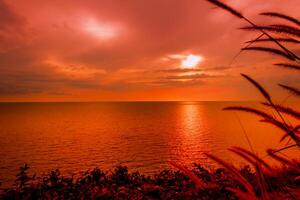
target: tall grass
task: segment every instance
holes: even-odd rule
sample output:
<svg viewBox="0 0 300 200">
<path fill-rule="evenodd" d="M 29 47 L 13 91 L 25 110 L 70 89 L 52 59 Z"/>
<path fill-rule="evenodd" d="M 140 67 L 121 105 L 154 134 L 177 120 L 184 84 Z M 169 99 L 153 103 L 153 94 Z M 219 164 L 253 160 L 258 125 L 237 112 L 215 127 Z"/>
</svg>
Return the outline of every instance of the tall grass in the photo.
<svg viewBox="0 0 300 200">
<path fill-rule="evenodd" d="M 291 16 L 276 12 L 264 12 L 259 15 L 263 17 L 270 17 L 284 22 L 279 22 L 275 24 L 265 25 L 258 25 L 254 22 L 250 20 L 240 12 L 221 1 L 215 0 L 206 0 L 210 3 L 216 6 L 238 18 L 246 21 L 250 26 L 243 27 L 242 30 L 249 31 L 256 31 L 261 32 L 260 36 L 252 40 L 246 42 L 247 46 L 241 49 L 241 51 L 253 51 L 270 53 L 280 57 L 284 60 L 282 63 L 276 63 L 273 65 L 289 69 L 296 70 L 300 70 L 299 56 L 283 45 L 282 43 L 291 43 L 295 45 L 299 45 L 300 29 L 300 21 Z M 249 107 L 234 106 L 224 108 L 224 110 L 231 110 L 245 112 L 256 115 L 261 118 L 261 122 L 267 123 L 280 129 L 283 133 L 282 140 L 288 139 L 293 142 L 280 149 L 275 150 L 271 149 L 267 149 L 267 154 L 272 158 L 289 169 L 294 170 L 297 178 L 293 177 L 289 180 L 294 183 L 300 178 L 300 166 L 299 161 L 293 160 L 277 154 L 291 148 L 300 148 L 300 128 L 299 122 L 300 116 L 300 112 L 293 108 L 278 104 L 273 103 L 272 97 L 263 86 L 248 75 L 240 74 L 260 92 L 264 98 L 262 105 L 272 109 L 276 115 L 272 115 L 261 110 Z M 258 193 L 255 192 L 255 186 L 248 182 L 234 166 L 227 162 L 217 157 L 210 154 L 206 154 L 208 158 L 213 160 L 218 163 L 232 173 L 235 178 L 243 185 L 245 190 L 234 188 L 226 188 L 230 191 L 233 192 L 241 199 L 261 199 L 265 200 L 272 199 L 300 199 L 300 186 L 293 188 L 289 188 L 288 185 L 281 185 L 279 189 L 275 190 L 265 178 L 271 174 L 278 176 L 276 169 L 267 163 L 254 152 L 238 147 L 233 147 L 228 149 L 244 159 L 253 166 L 256 172 L 256 178 L 259 189 Z M 293 86 L 289 86 L 282 84 L 277 84 L 282 88 L 287 91 L 292 95 L 300 98 L 300 90 Z M 285 119 L 286 115 L 293 116 L 296 120 L 296 124 L 287 123 Z M 265 43 L 274 44 L 274 47 L 264 47 L 255 45 Z M 298 153 L 300 159 L 300 150 Z M 240 54 L 239 52 L 234 59 Z M 181 168 L 177 166 L 178 170 Z"/>
</svg>

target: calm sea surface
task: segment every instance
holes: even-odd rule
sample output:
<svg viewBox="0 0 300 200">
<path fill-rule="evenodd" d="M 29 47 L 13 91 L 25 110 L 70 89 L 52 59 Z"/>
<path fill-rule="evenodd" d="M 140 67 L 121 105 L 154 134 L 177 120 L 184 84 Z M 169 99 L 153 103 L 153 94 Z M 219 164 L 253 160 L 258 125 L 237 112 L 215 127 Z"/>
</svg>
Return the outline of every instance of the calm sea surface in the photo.
<svg viewBox="0 0 300 200">
<path fill-rule="evenodd" d="M 277 148 L 283 145 L 279 143 L 279 138 L 283 135 L 280 131 L 264 123 L 259 123 L 257 117 L 244 113 L 238 113 L 227 111 L 222 111 L 222 107 L 235 105 L 260 106 L 256 103 L 242 102 L 139 102 L 129 103 L 122 103 L 0 103 L 0 181 L 5 185 L 12 182 L 19 166 L 24 163 L 28 163 L 31 168 L 31 172 L 41 174 L 57 168 L 66 174 L 78 173 L 93 168 L 97 166 L 105 170 L 120 164 L 128 166 L 131 171 L 138 170 L 147 174 L 151 174 L 168 167 L 167 160 L 179 161 L 187 165 L 195 162 L 208 165 L 213 163 L 203 155 L 203 152 L 209 152 L 240 165 L 243 161 L 226 149 L 233 146 L 249 147 L 244 135 L 244 129 L 256 151 L 259 155 L 264 156 L 266 148 Z M 296 151 L 288 156 L 299 156 Z"/>
</svg>

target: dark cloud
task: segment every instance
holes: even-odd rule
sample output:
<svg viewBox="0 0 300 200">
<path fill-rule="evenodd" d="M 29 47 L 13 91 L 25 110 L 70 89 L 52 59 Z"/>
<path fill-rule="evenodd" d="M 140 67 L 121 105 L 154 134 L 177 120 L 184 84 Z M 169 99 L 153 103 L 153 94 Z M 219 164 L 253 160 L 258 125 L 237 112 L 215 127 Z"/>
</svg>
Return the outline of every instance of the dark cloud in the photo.
<svg viewBox="0 0 300 200">
<path fill-rule="evenodd" d="M 0 88 L 0 95 L 3 96 L 10 96 L 30 94 L 39 93 L 43 92 L 46 89 L 44 88 L 37 88 L 35 85 L 35 88 L 31 88 L 23 85 L 9 84 L 5 84 L 1 83 Z"/>
<path fill-rule="evenodd" d="M 77 88 L 84 89 L 88 88 L 91 89 L 99 88 L 100 82 L 101 77 L 85 78 L 80 78 L 69 76 L 54 72 L 49 66 L 41 65 L 36 66 L 32 66 L 32 68 L 18 69 L 2 71 L 1 75 L 2 77 L 0 80 L 0 96 L 19 95 L 25 94 L 48 93 L 54 94 L 57 93 L 63 93 L 64 88 Z M 40 71 L 37 67 L 41 67 Z"/>
<path fill-rule="evenodd" d="M 9 49 L 12 49 L 18 47 L 24 43 L 25 28 L 26 22 L 25 18 L 18 14 L 8 2 L 3 0 L 1 1 L 0 2 L 0 52 L 3 52 Z"/>
<path fill-rule="evenodd" d="M 22 26 L 23 26 L 25 22 L 25 18 L 17 14 L 13 9 L 6 1 L 2 0 L 1 2 L 0 0 L 0 29 L 2 33 L 5 30 L 13 31 L 20 30 Z"/>
</svg>

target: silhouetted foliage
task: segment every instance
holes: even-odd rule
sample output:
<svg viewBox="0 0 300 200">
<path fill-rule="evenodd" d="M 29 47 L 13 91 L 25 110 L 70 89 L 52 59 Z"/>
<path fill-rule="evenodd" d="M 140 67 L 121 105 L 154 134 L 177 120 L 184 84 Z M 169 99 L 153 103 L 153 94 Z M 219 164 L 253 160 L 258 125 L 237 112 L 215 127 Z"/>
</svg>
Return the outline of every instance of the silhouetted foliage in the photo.
<svg viewBox="0 0 300 200">
<path fill-rule="evenodd" d="M 24 168 L 20 168 L 20 172 L 17 177 L 16 182 L 19 183 L 19 174 L 23 174 L 21 190 L 19 184 L 0 192 L 0 199 L 8 200 L 13 199 L 237 199 L 237 195 L 230 190 L 234 188 L 239 188 L 243 191 L 247 188 L 259 196 L 260 187 L 258 183 L 257 172 L 247 165 L 240 169 L 234 168 L 234 174 L 232 174 L 232 169 L 227 167 L 208 170 L 204 167 L 198 164 L 194 164 L 194 167 L 188 170 L 206 186 L 204 187 L 195 187 L 195 182 L 187 175 L 183 172 L 171 170 L 164 170 L 152 176 L 148 176 L 135 172 L 129 172 L 127 167 L 121 166 L 116 167 L 111 173 L 106 173 L 98 168 L 88 171 L 77 177 L 72 177 L 64 176 L 57 170 L 53 170 L 43 177 L 39 177 L 32 179 L 28 174 L 28 165 L 26 168 L 26 176 L 24 173 Z M 299 180 L 296 179 L 300 172 L 293 167 L 300 166 L 300 163 L 294 162 L 285 167 L 275 170 L 273 174 L 264 175 L 265 182 L 269 182 L 268 186 L 269 190 L 276 191 L 276 195 L 284 196 L 288 195 L 288 191 L 283 191 L 279 190 L 283 184 L 291 188 L 299 188 Z M 243 184 L 236 180 L 236 174 L 245 183 Z"/>
</svg>

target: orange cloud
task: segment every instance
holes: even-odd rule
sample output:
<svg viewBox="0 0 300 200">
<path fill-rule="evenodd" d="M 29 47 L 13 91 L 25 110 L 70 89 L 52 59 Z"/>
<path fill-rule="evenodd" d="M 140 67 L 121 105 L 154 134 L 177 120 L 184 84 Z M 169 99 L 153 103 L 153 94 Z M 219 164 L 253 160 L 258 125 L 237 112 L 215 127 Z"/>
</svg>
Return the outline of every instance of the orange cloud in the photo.
<svg viewBox="0 0 300 200">
<path fill-rule="evenodd" d="M 174 100 L 189 99 L 206 100 L 251 99 L 259 97 L 252 94 L 244 94 L 244 87 L 248 87 L 246 82 L 239 77 L 239 72 L 248 73 L 261 81 L 277 95 L 281 95 L 273 85 L 277 77 L 283 82 L 293 82 L 293 84 L 300 84 L 293 74 L 289 74 L 271 66 L 274 57 L 266 55 L 248 54 L 242 54 L 234 64 L 229 65 L 232 59 L 242 46 L 243 42 L 253 38 L 254 34 L 235 29 L 244 24 L 222 10 L 216 9 L 205 1 L 194 0 L 186 1 L 179 0 L 123 1 L 116 1 L 88 0 L 84 2 L 76 0 L 47 0 L 43 1 L 33 0 L 2 0 L 0 6 L 0 100 L 4 101 L 25 100 L 157 100 Z M 290 0 L 282 5 L 282 0 L 264 1 L 255 0 L 235 1 L 231 0 L 227 2 L 251 18 L 263 23 L 257 13 L 270 9 L 300 17 L 298 0 Z M 192 69 L 183 69 L 182 62 L 189 55 L 201 56 L 205 58 L 201 63 L 196 62 L 187 64 Z"/>
</svg>

